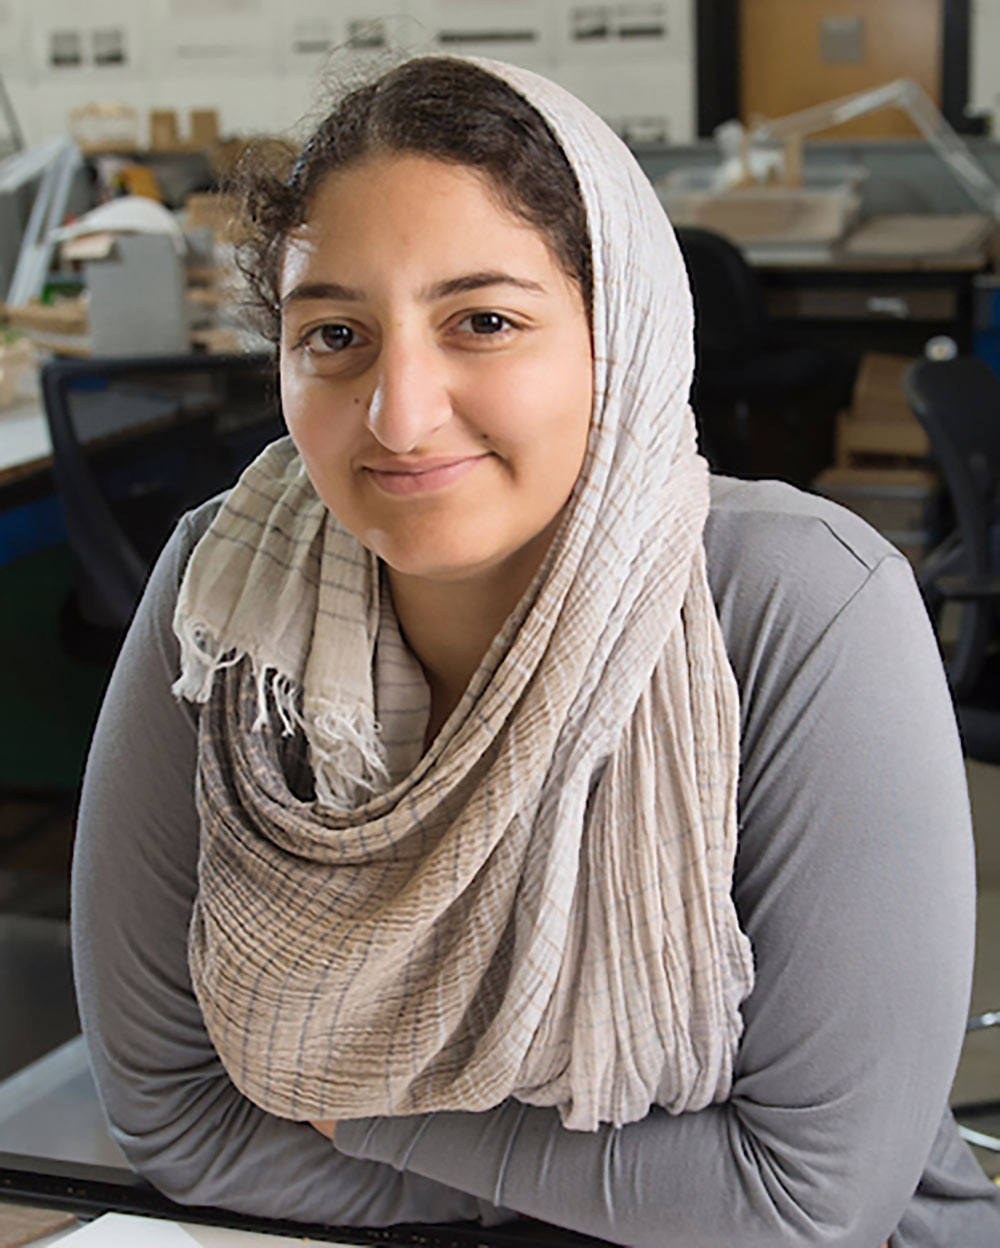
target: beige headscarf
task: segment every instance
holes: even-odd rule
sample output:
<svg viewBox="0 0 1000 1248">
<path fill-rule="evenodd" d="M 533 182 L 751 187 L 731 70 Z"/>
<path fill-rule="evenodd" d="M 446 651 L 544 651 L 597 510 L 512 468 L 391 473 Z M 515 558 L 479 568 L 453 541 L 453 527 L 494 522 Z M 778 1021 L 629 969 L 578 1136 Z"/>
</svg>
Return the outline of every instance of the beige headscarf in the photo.
<svg viewBox="0 0 1000 1248">
<path fill-rule="evenodd" d="M 269 448 L 243 476 L 191 557 L 174 622 L 183 647 L 179 693 L 202 703 L 197 790 L 202 823 L 199 887 L 190 933 L 190 971 L 210 1035 L 234 1083 L 265 1110 L 298 1120 L 489 1108 L 510 1097 L 557 1108 L 570 1129 L 640 1120 L 654 1103 L 674 1112 L 699 1109 L 728 1095 L 753 963 L 731 901 L 739 743 L 738 694 L 706 580 L 702 533 L 708 507 L 708 480 L 687 401 L 693 366 L 691 302 L 676 239 L 648 182 L 625 146 L 588 108 L 549 81 L 511 66 L 480 62 L 523 94 L 556 133 L 580 182 L 590 228 L 594 270 L 595 406 L 589 451 L 563 527 L 536 582 L 490 648 L 457 709 L 426 753 L 405 754 L 380 737 L 377 724 L 393 695 L 385 658 L 402 650 L 374 558 L 324 509 L 288 440 Z M 283 732 L 305 741 L 315 796 L 289 777 L 295 765 Z"/>
</svg>

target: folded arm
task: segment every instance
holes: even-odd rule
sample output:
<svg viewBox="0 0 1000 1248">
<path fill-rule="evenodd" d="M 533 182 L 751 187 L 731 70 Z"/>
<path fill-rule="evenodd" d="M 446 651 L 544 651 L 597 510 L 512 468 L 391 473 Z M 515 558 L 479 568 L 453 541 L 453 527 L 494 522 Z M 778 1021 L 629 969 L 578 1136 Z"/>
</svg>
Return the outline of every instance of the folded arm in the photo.
<svg viewBox="0 0 1000 1248">
<path fill-rule="evenodd" d="M 644 1122 L 590 1134 L 566 1132 L 553 1112 L 508 1103 L 489 1113 L 338 1123 L 333 1148 L 316 1129 L 263 1114 L 232 1086 L 206 1035 L 187 972 L 187 926 L 196 886 L 197 828 L 193 790 L 195 731 L 193 715 L 168 692 L 177 662 L 169 621 L 182 561 L 196 533 L 176 537 L 156 571 L 116 670 L 98 726 L 84 790 L 74 871 L 73 924 L 80 1007 L 98 1085 L 116 1137 L 138 1170 L 175 1199 L 306 1221 L 377 1224 L 499 1217 L 498 1206 L 630 1245 L 850 1245 L 873 1248 L 891 1233 L 918 1181 L 944 1107 L 962 1034 L 971 966 L 973 906 L 971 844 L 962 768 L 945 687 L 922 608 L 901 560 L 887 559 L 845 601 L 804 654 L 774 660 L 785 641 L 780 629 L 737 661 L 744 697 L 740 848 L 734 895 L 758 965 L 732 1095 L 726 1104 L 675 1118 L 656 1110 Z"/>
<path fill-rule="evenodd" d="M 917 1185 L 942 1118 L 962 1037 L 971 970 L 974 901 L 970 830 L 964 776 L 948 697 L 925 615 L 903 561 L 890 556 L 863 581 L 805 656 L 775 664 L 764 653 L 748 664 L 736 901 L 756 955 L 757 983 L 743 1010 L 746 1024 L 732 1094 L 725 1104 L 675 1118 L 656 1110 L 643 1122 L 590 1135 L 565 1131 L 555 1112 L 509 1103 L 488 1114 L 447 1113 L 403 1119 L 339 1123 L 333 1141 L 343 1153 L 389 1163 L 403 1172 L 452 1182 L 483 1199 L 621 1244 L 695 1248 L 830 1245 L 875 1248 L 893 1231 Z M 784 645 L 780 628 L 767 645 Z"/>
</svg>

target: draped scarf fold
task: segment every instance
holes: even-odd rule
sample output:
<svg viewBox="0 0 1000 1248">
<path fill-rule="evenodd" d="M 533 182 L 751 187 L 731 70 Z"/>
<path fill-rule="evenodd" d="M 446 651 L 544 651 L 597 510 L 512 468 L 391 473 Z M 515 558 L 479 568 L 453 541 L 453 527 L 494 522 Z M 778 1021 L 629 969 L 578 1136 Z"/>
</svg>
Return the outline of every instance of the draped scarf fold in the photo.
<svg viewBox="0 0 1000 1248">
<path fill-rule="evenodd" d="M 677 242 L 648 182 L 621 141 L 580 101 L 526 70 L 480 61 L 519 91 L 546 119 L 576 172 L 587 212 L 594 267 L 595 406 L 587 457 L 561 528 L 534 583 L 494 640 L 459 704 L 430 747 L 401 768 L 379 733 L 379 658 L 389 627 L 376 559 L 324 508 L 289 440 L 273 444 L 241 477 L 188 562 L 174 618 L 183 658 L 177 693 L 201 704 L 197 786 L 201 831 L 198 890 L 189 937 L 189 968 L 209 1033 L 233 1082 L 255 1103 L 280 1116 L 303 1120 L 489 1108 L 509 1097 L 557 1107 L 567 1128 L 640 1120 L 654 1104 L 678 1114 L 724 1099 L 729 1091 L 753 962 L 732 901 L 739 743 L 738 694 L 707 583 L 702 535 L 708 508 L 708 478 L 687 400 L 693 365 L 691 304 Z"/>
</svg>

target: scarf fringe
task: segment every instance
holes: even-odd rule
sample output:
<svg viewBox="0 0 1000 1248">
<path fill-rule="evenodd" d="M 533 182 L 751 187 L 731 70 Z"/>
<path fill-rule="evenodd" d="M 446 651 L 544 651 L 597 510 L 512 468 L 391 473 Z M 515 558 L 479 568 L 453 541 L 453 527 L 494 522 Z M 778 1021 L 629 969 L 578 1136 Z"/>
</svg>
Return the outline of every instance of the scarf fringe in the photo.
<svg viewBox="0 0 1000 1248">
<path fill-rule="evenodd" d="M 224 648 L 220 640 L 203 624 L 184 616 L 177 615 L 174 622 L 174 628 L 180 644 L 180 674 L 172 687 L 173 696 L 204 705 L 209 699 L 216 673 L 239 662 L 241 655 L 233 648 Z"/>
<path fill-rule="evenodd" d="M 364 715 L 360 707 L 348 708 L 322 703 L 312 721 L 309 741 L 317 798 L 323 804 L 338 812 L 346 812 L 388 787 L 390 775 L 384 748 L 379 738 L 380 727 L 375 720 Z"/>
<path fill-rule="evenodd" d="M 251 729 L 258 732 L 272 726 L 272 713 L 282 736 L 290 736 L 300 729 L 307 736 L 318 801 L 343 814 L 388 786 L 390 774 L 378 723 L 359 706 L 340 705 L 314 698 L 308 720 L 302 710 L 302 684 L 277 668 L 223 645 L 204 624 L 184 618 L 178 631 L 181 649 L 181 672 L 172 689 L 176 696 L 201 705 L 209 700 L 216 674 L 239 663 L 245 657 L 251 658 L 257 694 L 257 712 Z"/>
</svg>

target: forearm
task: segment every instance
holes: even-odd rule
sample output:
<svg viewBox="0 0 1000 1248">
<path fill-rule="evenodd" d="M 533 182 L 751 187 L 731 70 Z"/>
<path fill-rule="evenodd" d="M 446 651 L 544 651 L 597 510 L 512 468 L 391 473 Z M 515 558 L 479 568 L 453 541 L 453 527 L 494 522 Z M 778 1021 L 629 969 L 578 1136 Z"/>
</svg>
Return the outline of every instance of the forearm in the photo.
<svg viewBox="0 0 1000 1248">
<path fill-rule="evenodd" d="M 883 1241 L 896 1222 L 895 1210 L 861 1205 L 849 1210 L 832 1172 L 803 1172 L 786 1165 L 780 1150 L 769 1149 L 729 1106 L 673 1119 L 657 1110 L 644 1121 L 617 1130 L 606 1125 L 593 1134 L 565 1131 L 554 1112 L 510 1103 L 487 1115 L 450 1113 L 411 1119 L 341 1122 L 334 1137 L 337 1148 L 357 1158 L 377 1159 L 403 1171 L 431 1178 L 449 1177 L 476 1196 L 575 1231 L 636 1248 L 714 1248 L 729 1242 L 744 1248 L 817 1245 L 869 1248 Z"/>
<path fill-rule="evenodd" d="M 441 1182 L 398 1172 L 382 1164 L 355 1160 L 340 1154 L 308 1125 L 274 1119 L 245 1100 L 222 1074 L 208 1072 L 200 1079 L 194 1075 L 173 1084 L 159 1076 L 137 1078 L 133 1070 L 122 1081 L 99 1074 L 115 1137 L 135 1168 L 165 1194 L 182 1204 L 213 1206 L 264 1217 L 328 1225 L 385 1225 L 408 1222 L 496 1219 L 498 1214 L 480 1201 Z"/>
</svg>

